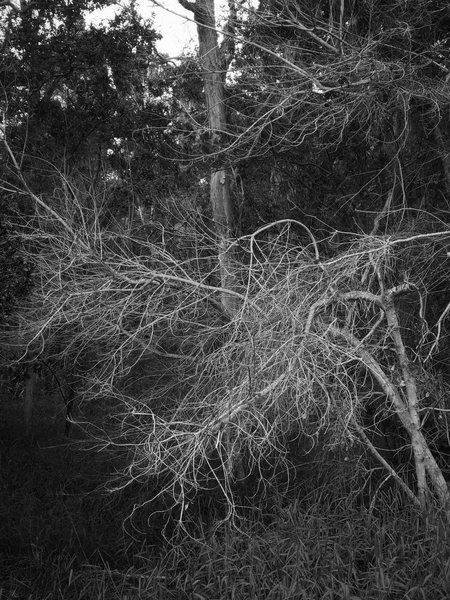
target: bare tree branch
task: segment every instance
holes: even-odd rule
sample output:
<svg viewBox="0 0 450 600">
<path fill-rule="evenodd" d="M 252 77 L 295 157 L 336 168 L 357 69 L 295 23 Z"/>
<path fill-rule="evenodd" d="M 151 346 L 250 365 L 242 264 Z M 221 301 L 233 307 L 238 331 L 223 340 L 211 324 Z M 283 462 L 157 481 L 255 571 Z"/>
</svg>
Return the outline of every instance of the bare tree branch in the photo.
<svg viewBox="0 0 450 600">
<path fill-rule="evenodd" d="M 388 472 L 403 490 L 410 499 L 415 504 L 420 508 L 421 506 L 420 501 L 418 498 L 407 484 L 399 475 L 395 470 L 384 458 L 371 442 L 366 433 L 359 423 L 353 420 L 353 425 L 365 446 L 366 446 L 376 459 Z"/>
</svg>

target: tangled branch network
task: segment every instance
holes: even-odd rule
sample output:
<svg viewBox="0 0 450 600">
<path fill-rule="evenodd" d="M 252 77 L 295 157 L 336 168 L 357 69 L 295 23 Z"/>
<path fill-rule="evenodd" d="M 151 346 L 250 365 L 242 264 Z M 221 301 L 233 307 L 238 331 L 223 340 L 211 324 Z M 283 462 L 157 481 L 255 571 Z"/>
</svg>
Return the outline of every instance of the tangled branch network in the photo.
<svg viewBox="0 0 450 600">
<path fill-rule="evenodd" d="M 236 241 L 235 293 L 241 307 L 232 318 L 225 314 L 220 303 L 220 278 L 214 257 L 214 237 L 207 227 L 186 216 L 171 225 L 149 222 L 133 230 L 101 229 L 94 207 L 77 205 L 58 219 L 41 213 L 15 227 L 35 267 L 34 288 L 28 300 L 9 320 L 4 333 L 5 343 L 26 361 L 41 356 L 74 364 L 84 375 L 83 400 L 103 398 L 121 402 L 120 426 L 105 432 L 103 443 L 126 448 L 132 455 L 120 485 L 155 479 L 160 482 L 159 494 L 168 495 L 184 512 L 194 496 L 212 484 L 221 492 L 231 516 L 235 513 L 235 484 L 259 472 L 264 486 L 270 486 L 281 472 L 289 472 L 290 464 L 286 443 L 293 439 L 308 440 L 309 449 L 323 434 L 330 448 L 353 444 L 356 436 L 368 440 L 360 417 L 371 389 L 395 399 L 398 366 L 395 341 L 386 315 L 388 302 L 409 294 L 417 305 L 421 334 L 415 361 L 420 366 L 438 349 L 448 306 L 436 324 L 427 324 L 424 306 L 426 297 L 448 260 L 449 232 L 390 236 L 358 236 L 331 258 L 321 258 L 318 243 L 301 223 L 280 221 Z M 394 413 L 402 408 L 393 404 L 382 409 Z M 61 217 L 71 226 L 60 227 Z"/>
</svg>

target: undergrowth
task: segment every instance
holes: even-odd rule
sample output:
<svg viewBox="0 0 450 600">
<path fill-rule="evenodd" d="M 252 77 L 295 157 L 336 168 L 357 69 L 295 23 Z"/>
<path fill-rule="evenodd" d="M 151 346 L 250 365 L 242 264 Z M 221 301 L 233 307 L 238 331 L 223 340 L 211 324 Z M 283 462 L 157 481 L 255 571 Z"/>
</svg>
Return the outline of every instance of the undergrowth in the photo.
<svg viewBox="0 0 450 600">
<path fill-rule="evenodd" d="M 317 599 L 378 600 L 448 598 L 450 591 L 450 531 L 438 515 L 425 517 L 412 508 L 394 486 L 379 496 L 375 507 L 359 498 L 342 495 L 343 489 L 314 489 L 314 477 L 289 496 L 268 498 L 258 506 L 257 499 L 235 524 L 214 520 L 214 516 L 192 512 L 192 521 L 181 529 L 169 528 L 166 519 L 156 521 L 138 511 L 134 523 L 123 519 L 143 491 L 134 490 L 135 496 L 106 495 L 102 484 L 113 467 L 110 460 L 92 450 L 84 450 L 41 436 L 32 443 L 25 443 L 10 430 L 2 432 L 1 456 L 0 599 L 54 600 L 96 599 L 115 600 L 191 599 L 313 600 Z"/>
<path fill-rule="evenodd" d="M 444 337 L 443 324 L 450 310 L 446 295 L 435 314 L 425 315 L 426 300 L 440 294 L 448 273 L 448 232 L 357 237 L 333 257 L 321 257 L 316 239 L 298 222 L 307 245 L 291 244 L 291 223 L 281 222 L 276 238 L 259 239 L 273 224 L 238 242 L 245 259 L 236 274 L 242 306 L 234 316 L 223 315 L 216 268 L 197 248 L 196 230 L 188 222 L 173 228 L 174 248 L 189 248 L 195 256 L 172 255 L 160 239 L 100 229 L 94 206 L 73 205 L 73 215 L 51 209 L 17 225 L 18 234 L 39 275 L 29 296 L 4 325 L 5 366 L 54 362 L 76 385 L 84 414 L 75 416 L 75 434 L 70 442 L 55 435 L 51 422 L 27 442 L 18 417 L 5 411 L 0 433 L 0 598 L 48 599 L 339 600 L 413 600 L 450 597 L 449 523 L 435 509 L 419 513 L 416 505 L 447 504 L 446 442 L 450 430 L 447 415 L 448 386 L 433 373 L 430 360 Z M 399 324 L 402 313 L 417 319 L 417 339 Z M 411 455 L 413 449 L 421 459 L 414 482 Z M 389 446 L 393 422 L 404 429 Z M 441 461 L 438 465 L 428 447 L 427 433 Z M 415 430 L 405 413 L 418 417 Z M 409 359 L 404 344 L 417 347 Z M 87 441 L 79 426 L 90 431 Z"/>
</svg>

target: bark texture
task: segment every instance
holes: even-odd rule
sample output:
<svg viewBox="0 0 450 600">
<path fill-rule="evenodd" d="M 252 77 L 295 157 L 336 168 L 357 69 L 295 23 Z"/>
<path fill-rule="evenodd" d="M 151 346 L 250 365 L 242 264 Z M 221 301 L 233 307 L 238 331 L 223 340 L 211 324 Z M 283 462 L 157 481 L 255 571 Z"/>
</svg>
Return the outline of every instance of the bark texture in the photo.
<svg viewBox="0 0 450 600">
<path fill-rule="evenodd" d="M 199 56 L 203 79 L 209 130 L 209 144 L 212 154 L 221 150 L 221 139 L 227 131 L 227 122 L 224 101 L 224 89 L 227 64 L 229 57 L 225 55 L 225 46 L 219 46 L 215 15 L 214 0 L 198 0 L 194 3 L 183 0 L 179 0 L 183 7 L 193 12 L 197 27 L 199 46 Z M 222 304 L 225 310 L 229 315 L 233 315 L 238 309 L 237 299 L 235 295 L 227 294 L 226 290 L 235 290 L 236 286 L 234 272 L 233 250 L 231 244 L 234 233 L 233 226 L 233 205 L 230 187 L 230 177 L 224 159 L 223 166 L 213 169 L 210 176 L 210 201 L 216 232 L 221 279 L 222 295 Z"/>
</svg>

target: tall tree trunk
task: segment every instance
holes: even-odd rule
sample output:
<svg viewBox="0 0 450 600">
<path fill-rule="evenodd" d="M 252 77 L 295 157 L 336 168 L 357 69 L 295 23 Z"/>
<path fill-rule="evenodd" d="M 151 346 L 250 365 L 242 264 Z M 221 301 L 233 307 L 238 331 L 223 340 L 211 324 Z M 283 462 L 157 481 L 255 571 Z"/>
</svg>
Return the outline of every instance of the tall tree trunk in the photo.
<svg viewBox="0 0 450 600">
<path fill-rule="evenodd" d="M 224 87 L 227 64 L 223 49 L 219 46 L 216 26 L 214 0 L 198 0 L 194 3 L 186 0 L 178 0 L 184 8 L 193 12 L 197 27 L 199 46 L 199 57 L 202 71 L 209 128 L 210 148 L 212 153 L 220 149 L 221 136 L 227 131 L 227 123 L 224 102 Z M 229 244 L 233 235 L 233 206 L 228 169 L 224 164 L 219 168 L 213 168 L 210 177 L 210 202 L 216 231 L 219 263 L 220 267 L 222 294 L 222 304 L 226 312 L 231 315 L 235 313 L 238 307 L 236 296 L 227 293 L 226 290 L 234 290 L 236 286 L 234 272 L 233 250 Z"/>
</svg>

